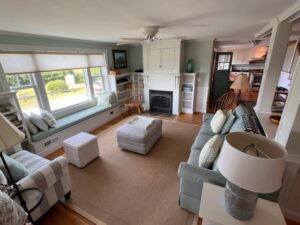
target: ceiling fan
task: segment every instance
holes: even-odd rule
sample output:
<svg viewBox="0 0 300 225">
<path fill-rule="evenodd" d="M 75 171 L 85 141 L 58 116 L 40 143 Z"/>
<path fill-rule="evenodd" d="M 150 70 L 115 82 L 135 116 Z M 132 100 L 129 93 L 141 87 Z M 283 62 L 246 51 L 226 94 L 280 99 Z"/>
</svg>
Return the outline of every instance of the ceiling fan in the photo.
<svg viewBox="0 0 300 225">
<path fill-rule="evenodd" d="M 131 44 L 140 43 L 144 41 L 146 41 L 151 42 L 156 40 L 160 40 L 161 39 L 156 37 L 156 36 L 159 31 L 159 27 L 157 26 L 145 26 L 143 27 L 142 28 L 142 32 L 145 36 L 145 38 L 122 38 L 120 39 L 124 41 L 122 41 L 117 43 L 116 45 L 124 45 Z M 166 39 L 182 39 L 185 37 L 173 37 L 171 38 L 163 38 Z"/>
</svg>

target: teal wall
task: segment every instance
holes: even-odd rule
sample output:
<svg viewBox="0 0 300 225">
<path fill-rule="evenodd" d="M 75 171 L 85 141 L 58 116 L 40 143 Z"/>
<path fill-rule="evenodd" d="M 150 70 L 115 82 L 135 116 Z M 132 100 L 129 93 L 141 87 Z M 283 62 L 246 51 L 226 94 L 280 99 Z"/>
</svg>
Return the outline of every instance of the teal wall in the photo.
<svg viewBox="0 0 300 225">
<path fill-rule="evenodd" d="M 184 57 L 183 58 L 183 66 L 185 72 L 186 68 L 187 62 L 189 59 L 193 59 L 194 65 L 194 72 L 199 73 L 202 81 L 200 86 L 209 86 L 209 79 L 211 71 L 211 67 L 213 58 L 214 42 L 215 41 L 184 41 L 183 44 Z"/>
<path fill-rule="evenodd" d="M 91 41 L 72 39 L 62 38 L 43 36 L 32 35 L 14 34 L 5 34 L 1 33 L 0 36 L 0 50 L 28 51 L 40 50 L 41 51 L 85 51 L 90 52 L 100 50 L 105 50 L 107 53 L 108 67 L 113 67 L 113 63 L 112 52 L 113 49 L 120 49 L 127 50 L 128 68 L 121 71 L 124 72 L 131 72 L 130 64 L 131 66 L 129 48 L 125 46 L 116 46 L 115 43 L 110 43 Z"/>
<path fill-rule="evenodd" d="M 132 72 L 138 69 L 143 69 L 143 54 L 142 45 L 134 45 L 129 47 L 129 54 L 130 68 Z"/>
</svg>

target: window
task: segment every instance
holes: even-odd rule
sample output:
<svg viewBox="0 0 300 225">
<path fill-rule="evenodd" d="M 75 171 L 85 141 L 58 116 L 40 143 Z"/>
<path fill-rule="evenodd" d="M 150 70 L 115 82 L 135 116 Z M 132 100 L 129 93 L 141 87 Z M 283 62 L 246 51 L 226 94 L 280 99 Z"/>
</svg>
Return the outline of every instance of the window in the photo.
<svg viewBox="0 0 300 225">
<path fill-rule="evenodd" d="M 103 71 L 104 69 L 100 67 L 93 67 L 95 68 L 90 68 L 90 72 L 92 79 L 93 83 L 94 95 L 96 96 L 100 93 L 104 91 L 105 91 L 104 82 L 103 75 L 102 77 Z"/>
<path fill-rule="evenodd" d="M 19 102 L 21 108 L 23 112 L 29 113 L 31 112 L 35 112 L 39 110 L 39 104 L 36 93 L 36 87 L 33 81 L 32 74 L 13 74 L 11 75 L 6 75 L 6 78 L 9 85 L 11 89 L 17 91 L 17 98 Z"/>
<path fill-rule="evenodd" d="M 8 53 L 0 53 L 0 60 L 10 88 L 18 91 L 17 96 L 23 111 L 34 111 L 42 107 L 47 110 L 54 112 L 55 116 L 60 117 L 91 106 L 96 104 L 94 95 L 104 90 L 105 85 L 102 74 L 106 71 L 105 58 L 103 54 L 93 54 L 47 53 Z"/>
<path fill-rule="evenodd" d="M 45 84 L 45 88 L 50 106 L 52 111 L 59 110 L 65 108 L 85 102 L 90 100 L 86 86 L 84 73 L 84 69 L 73 69 L 69 70 L 63 70 L 47 72 L 42 72 L 41 74 Z"/>
</svg>

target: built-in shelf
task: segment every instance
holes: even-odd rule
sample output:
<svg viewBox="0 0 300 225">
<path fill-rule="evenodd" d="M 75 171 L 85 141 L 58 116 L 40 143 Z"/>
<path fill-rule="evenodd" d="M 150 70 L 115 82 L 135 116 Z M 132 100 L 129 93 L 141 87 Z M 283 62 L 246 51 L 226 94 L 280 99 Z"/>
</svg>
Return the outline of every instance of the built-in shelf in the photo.
<svg viewBox="0 0 300 225">
<path fill-rule="evenodd" d="M 193 114 L 194 112 L 194 101 L 196 78 L 196 74 L 194 73 L 183 73 L 181 77 L 181 112 L 186 113 Z"/>
<path fill-rule="evenodd" d="M 127 82 L 118 83 L 117 86 L 121 86 L 132 82 L 129 81 Z"/>
<path fill-rule="evenodd" d="M 258 118 L 262 126 L 267 137 L 270 138 L 274 139 L 276 135 L 278 127 L 278 124 L 273 123 L 270 119 L 271 114 L 272 115 L 276 115 L 273 113 L 268 113 L 256 112 Z"/>
</svg>

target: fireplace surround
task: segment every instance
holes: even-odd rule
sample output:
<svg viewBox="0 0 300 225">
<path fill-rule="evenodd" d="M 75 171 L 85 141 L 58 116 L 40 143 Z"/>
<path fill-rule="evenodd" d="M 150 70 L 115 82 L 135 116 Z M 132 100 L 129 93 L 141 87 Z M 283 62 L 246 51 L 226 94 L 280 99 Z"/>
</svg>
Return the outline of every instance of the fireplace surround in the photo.
<svg viewBox="0 0 300 225">
<path fill-rule="evenodd" d="M 173 103 L 173 92 L 169 91 L 165 91 L 149 90 L 150 104 L 150 111 L 157 111 L 167 113 L 172 113 Z"/>
</svg>

